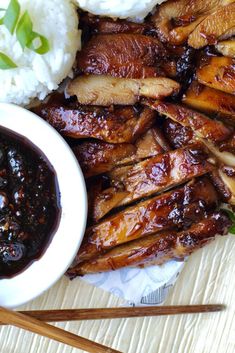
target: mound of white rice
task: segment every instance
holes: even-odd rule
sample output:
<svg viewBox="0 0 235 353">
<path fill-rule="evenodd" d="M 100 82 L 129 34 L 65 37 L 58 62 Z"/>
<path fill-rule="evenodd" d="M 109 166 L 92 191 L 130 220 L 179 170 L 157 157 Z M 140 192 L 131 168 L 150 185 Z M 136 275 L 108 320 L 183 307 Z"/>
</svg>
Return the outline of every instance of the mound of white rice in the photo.
<svg viewBox="0 0 235 353">
<path fill-rule="evenodd" d="M 70 72 L 75 59 L 76 52 L 80 47 L 80 34 L 78 30 L 78 17 L 74 6 L 70 0 L 19 0 L 21 7 L 21 14 L 27 9 L 33 22 L 33 30 L 43 35 L 49 40 L 50 46 L 50 51 L 43 55 L 37 54 L 27 48 L 23 51 L 15 35 L 13 37 L 4 26 L 0 26 L 0 52 L 4 53 L 14 61 L 18 66 L 16 69 L 0 70 L 0 102 L 5 102 L 26 105 L 34 98 L 44 99 L 49 92 L 58 88 L 58 85 Z M 0 8 L 7 8 L 10 0 L 0 0 Z M 1 11 L 0 17 L 3 16 Z"/>
<path fill-rule="evenodd" d="M 152 11 L 154 7 L 158 4 L 160 4 L 166 0 L 77 0 L 79 7 L 94 14 L 99 15 L 114 17 L 125 18 L 143 19 L 148 13 Z"/>
</svg>

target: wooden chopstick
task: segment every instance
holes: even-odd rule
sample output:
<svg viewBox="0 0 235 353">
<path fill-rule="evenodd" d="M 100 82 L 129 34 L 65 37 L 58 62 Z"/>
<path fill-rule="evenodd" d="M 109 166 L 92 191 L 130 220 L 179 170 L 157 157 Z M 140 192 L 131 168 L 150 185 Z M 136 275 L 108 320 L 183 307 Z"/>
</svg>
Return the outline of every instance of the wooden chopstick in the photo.
<svg viewBox="0 0 235 353">
<path fill-rule="evenodd" d="M 190 314 L 213 312 L 221 311 L 225 309 L 225 306 L 220 304 L 209 304 L 205 305 L 192 305 L 170 306 L 163 306 L 155 307 L 157 306 L 143 307 L 131 307 L 109 308 L 87 309 L 52 310 L 32 311 L 23 311 L 19 313 L 47 322 L 75 321 L 76 320 L 89 320 L 110 319 L 123 318 L 156 316 L 167 315 Z"/>
<path fill-rule="evenodd" d="M 122 353 L 115 350 L 74 334 L 56 327 L 50 325 L 27 315 L 0 307 L 0 318 L 1 322 L 15 326 L 54 340 L 91 353 Z"/>
</svg>

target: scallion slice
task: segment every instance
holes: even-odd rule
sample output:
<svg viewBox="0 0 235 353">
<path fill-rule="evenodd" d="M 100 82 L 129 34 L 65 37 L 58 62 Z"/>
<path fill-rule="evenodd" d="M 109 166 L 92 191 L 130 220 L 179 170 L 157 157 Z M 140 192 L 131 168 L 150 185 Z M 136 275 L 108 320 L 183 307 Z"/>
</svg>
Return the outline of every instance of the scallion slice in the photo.
<svg viewBox="0 0 235 353">
<path fill-rule="evenodd" d="M 235 234 L 235 215 L 230 209 L 229 211 L 226 207 L 226 209 L 221 209 L 226 212 L 228 216 L 233 223 L 231 227 L 230 227 L 228 231 L 230 232 L 228 233 Z"/>
<path fill-rule="evenodd" d="M 41 55 L 46 54 L 50 49 L 50 45 L 48 39 L 44 36 L 38 33 L 33 31 L 33 24 L 28 11 L 25 11 L 23 15 L 20 18 L 20 12 L 21 8 L 18 0 L 11 0 L 7 9 L 0 8 L 0 12 L 5 12 L 4 16 L 0 20 L 0 25 L 4 25 L 8 29 L 11 34 L 15 33 L 18 40 L 23 50 L 27 47 L 28 48 Z M 14 68 L 18 66 L 5 54 L 0 52 L 0 69 L 4 70 Z M 34 43 L 37 39 L 37 44 Z"/>
<path fill-rule="evenodd" d="M 4 21 L 4 15 L 1 19 L 0 17 L 0 25 L 2 25 Z M 0 12 L 2 12 L 7 11 L 5 9 L 1 8 L 0 7 Z"/>
<path fill-rule="evenodd" d="M 231 226 L 229 229 L 229 233 L 233 234 L 234 236 L 235 232 L 235 225 Z"/>
<path fill-rule="evenodd" d="M 4 70 L 13 69 L 11 68 L 16 68 L 17 66 L 8 56 L 1 52 L 0 53 L 0 69 Z"/>
<path fill-rule="evenodd" d="M 27 11 L 26 11 L 21 18 L 17 26 L 16 30 L 16 34 L 17 38 L 21 45 L 23 49 L 26 47 L 41 55 L 42 55 L 46 53 L 50 50 L 49 40 L 48 42 L 47 38 L 40 34 L 35 32 L 33 32 L 33 24 L 29 15 Z M 35 39 L 39 39 L 40 43 L 38 47 L 35 47 L 34 43 Z"/>
<path fill-rule="evenodd" d="M 28 11 L 25 11 L 25 12 L 22 16 L 17 26 L 16 30 L 16 34 L 17 38 L 20 43 L 20 44 L 23 49 L 28 46 L 32 39 L 32 26 L 33 28 L 32 22 L 28 13 Z"/>
<path fill-rule="evenodd" d="M 34 32 L 32 34 L 32 41 L 30 45 L 30 49 L 31 49 L 35 52 L 41 55 L 45 54 L 50 50 L 50 46 L 49 42 L 46 37 L 43 36 L 38 33 Z M 37 39 L 39 39 L 39 40 L 41 44 L 37 47 L 34 46 L 34 45 L 33 41 Z"/>
<path fill-rule="evenodd" d="M 226 208 L 227 209 L 223 209 L 228 215 L 231 221 L 235 223 L 235 214 L 230 210 L 229 210 Z"/>
<path fill-rule="evenodd" d="M 3 18 L 3 23 L 5 26 L 10 32 L 12 34 L 14 33 L 17 23 L 19 19 L 20 13 L 20 5 L 18 1 L 16 0 L 11 0 L 9 5 Z"/>
</svg>

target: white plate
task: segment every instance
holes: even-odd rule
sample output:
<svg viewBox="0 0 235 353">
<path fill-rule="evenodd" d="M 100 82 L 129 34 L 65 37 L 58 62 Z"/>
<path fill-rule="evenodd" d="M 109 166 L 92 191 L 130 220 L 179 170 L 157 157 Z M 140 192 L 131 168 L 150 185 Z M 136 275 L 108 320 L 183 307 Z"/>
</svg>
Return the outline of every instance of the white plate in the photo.
<svg viewBox="0 0 235 353">
<path fill-rule="evenodd" d="M 58 229 L 44 255 L 30 266 L 25 271 L 10 279 L 4 279 L 0 280 L 0 305 L 7 307 L 15 307 L 27 302 L 41 294 L 56 282 L 64 273 L 71 263 L 77 252 L 83 238 L 86 224 L 87 212 L 87 197 L 85 184 L 82 172 L 75 157 L 70 148 L 60 135 L 47 123 L 34 114 L 24 109 L 14 105 L 6 104 L 0 104 L 0 125 L 26 137 L 44 153 L 56 171 L 61 195 L 62 216 Z"/>
</svg>

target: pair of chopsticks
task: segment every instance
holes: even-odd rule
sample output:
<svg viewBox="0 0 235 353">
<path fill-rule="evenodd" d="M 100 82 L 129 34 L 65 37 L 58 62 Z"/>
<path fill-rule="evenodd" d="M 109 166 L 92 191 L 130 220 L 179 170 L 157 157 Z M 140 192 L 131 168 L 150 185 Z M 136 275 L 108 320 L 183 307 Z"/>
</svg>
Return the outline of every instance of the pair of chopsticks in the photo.
<svg viewBox="0 0 235 353">
<path fill-rule="evenodd" d="M 197 305 L 175 306 L 147 307 L 111 308 L 93 309 L 82 309 L 60 310 L 28 311 L 20 312 L 16 312 L 0 307 L 0 324 L 9 324 L 57 341 L 91 353 L 121 353 L 121 352 L 97 343 L 64 330 L 47 324 L 46 322 L 59 322 L 64 321 L 87 320 L 112 319 L 119 318 L 144 317 L 166 315 L 187 314 L 191 314 L 211 312 L 216 312 L 224 310 L 226 306 L 219 304 L 213 305 Z"/>
</svg>

